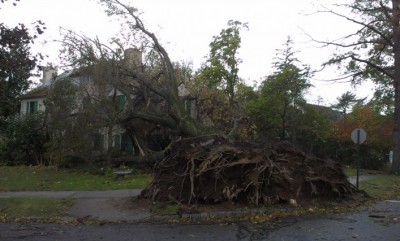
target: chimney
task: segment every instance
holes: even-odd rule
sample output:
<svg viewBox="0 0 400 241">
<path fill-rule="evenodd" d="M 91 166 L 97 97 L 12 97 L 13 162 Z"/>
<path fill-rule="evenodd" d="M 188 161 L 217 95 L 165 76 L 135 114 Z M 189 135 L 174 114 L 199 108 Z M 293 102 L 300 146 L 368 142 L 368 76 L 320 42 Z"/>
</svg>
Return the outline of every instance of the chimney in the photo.
<svg viewBox="0 0 400 241">
<path fill-rule="evenodd" d="M 53 67 L 42 67 L 43 75 L 43 77 L 41 81 L 42 83 L 42 85 L 50 85 L 52 81 L 57 75 L 57 69 Z"/>
<path fill-rule="evenodd" d="M 142 66 L 142 53 L 139 49 L 135 48 L 130 48 L 125 50 L 124 55 L 125 63 L 127 68 L 141 68 Z"/>
</svg>

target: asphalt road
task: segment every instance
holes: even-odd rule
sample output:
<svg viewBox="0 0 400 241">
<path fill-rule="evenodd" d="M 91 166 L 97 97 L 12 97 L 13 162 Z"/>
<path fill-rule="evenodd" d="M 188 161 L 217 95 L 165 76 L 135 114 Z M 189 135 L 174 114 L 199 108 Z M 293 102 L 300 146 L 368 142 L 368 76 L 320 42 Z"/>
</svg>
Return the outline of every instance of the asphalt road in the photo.
<svg viewBox="0 0 400 241">
<path fill-rule="evenodd" d="M 210 240 L 214 241 L 237 240 L 272 240 L 287 241 L 328 240 L 332 241 L 347 240 L 378 241 L 400 241 L 400 201 L 384 201 L 368 207 L 363 207 L 358 212 L 343 214 L 311 215 L 296 217 L 288 217 L 271 222 L 260 224 L 244 223 L 222 224 L 155 224 L 145 223 L 139 224 L 119 223 L 113 223 L 101 225 L 63 225 L 30 223 L 32 224 L 0 223 L 0 241 L 6 241 L 26 240 L 31 241 L 66 241 L 72 240 L 77 241 L 82 240 L 89 241 L 100 240 L 125 241 L 182 240 Z"/>
</svg>

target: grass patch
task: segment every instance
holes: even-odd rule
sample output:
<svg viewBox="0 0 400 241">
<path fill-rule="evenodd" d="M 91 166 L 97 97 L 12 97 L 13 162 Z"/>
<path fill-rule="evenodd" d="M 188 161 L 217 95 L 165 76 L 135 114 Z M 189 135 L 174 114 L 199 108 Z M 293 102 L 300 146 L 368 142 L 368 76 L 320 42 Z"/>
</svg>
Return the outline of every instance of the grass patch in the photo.
<svg viewBox="0 0 400 241">
<path fill-rule="evenodd" d="M 51 198 L 46 198 L 36 197 L 34 198 L 0 198 L 0 216 L 14 218 L 30 217 L 51 218 L 55 218 L 64 216 L 68 210 L 74 203 L 74 199 L 70 198 L 61 199 Z"/>
<path fill-rule="evenodd" d="M 180 210 L 180 206 L 176 204 L 167 204 L 169 205 L 158 203 L 152 203 L 149 208 L 150 212 L 154 215 L 171 215 L 178 214 L 179 210 Z"/>
<path fill-rule="evenodd" d="M 344 170 L 345 174 L 349 177 L 352 176 L 356 176 L 357 174 L 357 168 L 349 166 L 344 166 Z M 360 175 L 377 174 L 379 174 L 383 172 L 381 171 L 372 170 L 364 169 L 360 169 Z"/>
<path fill-rule="evenodd" d="M 373 178 L 360 182 L 360 189 L 365 191 L 371 196 L 378 199 L 400 199 L 400 176 L 396 175 L 384 175 Z"/>
<path fill-rule="evenodd" d="M 0 191 L 66 191 L 105 190 L 130 189 L 141 189 L 148 185 L 152 178 L 151 174 L 132 174 L 127 176 L 122 180 L 116 180 L 115 175 L 111 173 L 107 173 L 103 175 L 95 175 L 89 172 L 81 171 L 71 171 L 59 170 L 48 168 L 22 166 L 12 167 L 0 166 Z"/>
<path fill-rule="evenodd" d="M 349 166 L 344 166 L 344 170 L 345 174 L 349 177 L 352 176 L 356 176 L 357 174 L 357 169 Z"/>
</svg>

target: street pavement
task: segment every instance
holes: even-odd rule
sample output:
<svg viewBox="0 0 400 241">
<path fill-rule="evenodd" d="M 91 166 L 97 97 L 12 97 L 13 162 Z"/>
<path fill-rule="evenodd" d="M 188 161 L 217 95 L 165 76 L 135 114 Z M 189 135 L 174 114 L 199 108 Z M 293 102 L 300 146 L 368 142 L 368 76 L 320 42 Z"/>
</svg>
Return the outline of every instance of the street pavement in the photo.
<svg viewBox="0 0 400 241">
<path fill-rule="evenodd" d="M 124 241 L 149 241 L 158 240 L 168 241 L 185 240 L 202 241 L 206 240 L 219 241 L 228 241 L 242 240 L 255 241 L 262 240 L 285 241 L 305 241 L 318 240 L 341 241 L 355 240 L 366 241 L 400 241 L 400 202 L 395 200 L 380 202 L 371 206 L 364 207 L 352 213 L 336 214 L 320 214 L 300 216 L 291 216 L 263 223 L 251 223 L 247 222 L 235 223 L 209 224 L 201 223 L 175 224 L 140 223 L 107 223 L 96 225 L 71 225 L 28 223 L 0 223 L 0 241 L 15 241 L 19 240 L 34 241 L 67 241 L 74 240 L 97 241 L 101 240 Z"/>
</svg>

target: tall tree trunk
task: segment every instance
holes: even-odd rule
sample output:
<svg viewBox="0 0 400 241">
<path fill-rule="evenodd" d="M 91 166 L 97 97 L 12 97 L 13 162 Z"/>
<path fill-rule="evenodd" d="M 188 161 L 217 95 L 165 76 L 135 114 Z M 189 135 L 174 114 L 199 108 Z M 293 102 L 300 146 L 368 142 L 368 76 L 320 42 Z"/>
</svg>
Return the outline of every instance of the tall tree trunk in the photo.
<svg viewBox="0 0 400 241">
<path fill-rule="evenodd" d="M 392 16 L 394 47 L 394 78 L 393 82 L 395 94 L 394 107 L 395 107 L 394 116 L 393 143 L 393 152 L 392 173 L 400 173 L 400 23 L 399 25 L 400 17 L 400 0 L 392 0 L 393 16 Z"/>
</svg>

